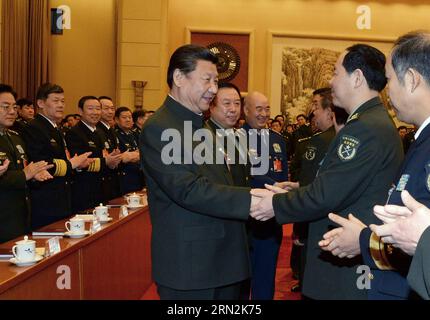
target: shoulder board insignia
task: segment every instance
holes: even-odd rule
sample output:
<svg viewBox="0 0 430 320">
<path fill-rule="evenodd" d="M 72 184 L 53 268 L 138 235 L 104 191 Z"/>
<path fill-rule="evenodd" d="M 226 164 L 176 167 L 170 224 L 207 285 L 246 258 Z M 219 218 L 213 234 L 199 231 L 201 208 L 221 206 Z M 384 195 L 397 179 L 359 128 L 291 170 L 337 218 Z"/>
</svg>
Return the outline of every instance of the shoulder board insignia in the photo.
<svg viewBox="0 0 430 320">
<path fill-rule="evenodd" d="M 321 130 L 320 132 L 318 132 L 312 135 L 314 136 L 311 137 L 317 136 L 323 133 Z"/>
<path fill-rule="evenodd" d="M 358 119 L 359 118 L 359 114 L 357 113 L 356 113 L 350 117 L 347 121 L 347 123 L 351 122 Z"/>
<path fill-rule="evenodd" d="M 298 140 L 299 143 L 310 140 L 312 138 L 310 137 L 305 137 L 307 138 L 302 138 Z"/>
<path fill-rule="evenodd" d="M 283 137 L 282 134 L 271 129 L 270 128 L 270 132 L 278 135 L 282 137 Z"/>
<path fill-rule="evenodd" d="M 17 135 L 18 137 L 19 133 L 13 130 L 8 129 L 8 131 L 10 134 Z"/>
</svg>

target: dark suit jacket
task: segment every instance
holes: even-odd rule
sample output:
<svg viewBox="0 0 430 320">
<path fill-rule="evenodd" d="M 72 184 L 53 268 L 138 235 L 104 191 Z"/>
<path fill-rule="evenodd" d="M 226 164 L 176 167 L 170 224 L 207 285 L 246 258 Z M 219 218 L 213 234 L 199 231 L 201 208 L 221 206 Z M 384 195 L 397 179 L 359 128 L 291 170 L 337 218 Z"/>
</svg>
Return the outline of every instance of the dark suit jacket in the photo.
<svg viewBox="0 0 430 320">
<path fill-rule="evenodd" d="M 430 207 L 430 125 L 427 125 L 410 147 L 395 180 L 395 185 L 390 192 L 389 198 L 385 201 L 389 204 L 399 205 L 403 205 L 401 198 L 401 191 L 406 190 L 418 201 L 424 204 L 425 206 Z M 371 239 L 371 233 L 370 229 L 364 229 L 360 235 L 361 250 L 363 258 L 367 265 L 373 268 L 374 279 L 373 279 L 370 293 L 372 299 L 406 299 L 414 296 L 408 285 L 406 277 L 410 264 L 410 257 L 399 250 L 389 250 L 385 256 L 388 260 L 389 267 L 393 267 L 396 271 L 387 271 L 377 270 L 388 266 L 375 264 L 374 258 L 372 256 L 373 251 L 370 249 Z"/>
<path fill-rule="evenodd" d="M 24 163 L 27 159 L 24 143 L 17 133 L 6 129 L 5 133 L 0 133 L 0 154 L 2 159 L 8 159 L 10 162 L 8 169 L 4 174 L 0 176 L 0 243 L 8 241 L 24 234 L 29 231 L 29 211 L 28 190 L 25 175 L 23 171 Z M 11 143 L 7 141 L 5 135 L 8 135 Z"/>
<path fill-rule="evenodd" d="M 423 299 L 430 300 L 430 228 L 427 228 L 422 235 L 418 243 L 407 277 L 408 282 L 414 291 L 415 290 Z"/>
<path fill-rule="evenodd" d="M 107 203 L 107 202 L 120 196 L 120 168 L 111 169 L 107 167 L 102 177 L 102 194 L 103 202 Z M 109 129 L 103 124 L 100 121 L 97 125 L 97 131 L 102 141 L 102 143 L 106 152 L 110 153 L 119 147 L 119 141 L 114 128 Z M 122 164 L 118 165 L 122 167 Z"/>
<path fill-rule="evenodd" d="M 93 132 L 81 121 L 66 133 L 66 139 L 67 145 L 71 155 L 80 154 L 87 152 L 92 152 L 91 158 L 95 158 L 96 162 L 90 167 L 75 174 L 72 189 L 72 208 L 73 212 L 80 211 L 95 207 L 100 203 L 104 201 L 102 191 L 102 177 L 107 168 L 103 153 L 104 145 L 97 131 Z"/>
<path fill-rule="evenodd" d="M 32 210 L 31 220 L 33 229 L 36 229 L 67 217 L 71 215 L 71 184 L 73 171 L 70 163 L 67 158 L 65 142 L 63 136 L 59 130 L 55 129 L 47 119 L 38 114 L 23 130 L 22 135 L 27 147 L 27 151 L 30 161 L 37 162 L 43 160 L 55 166 L 49 171 L 54 178 L 44 182 L 40 182 L 34 181 L 30 183 Z"/>
<path fill-rule="evenodd" d="M 203 118 L 189 110 L 169 96 L 162 107 L 147 121 L 141 135 L 139 144 L 143 168 L 147 181 L 148 197 L 152 226 L 152 272 L 154 281 L 164 286 L 180 290 L 207 289 L 232 284 L 248 278 L 250 274 L 248 250 L 245 225 L 250 209 L 250 188 L 233 187 L 233 180 L 224 164 L 198 164 L 190 156 L 199 142 L 192 142 L 192 137 L 184 135 L 184 130 L 191 134 L 203 127 Z M 162 154 L 166 157 L 176 154 L 171 147 L 179 147 L 179 151 L 171 164 L 162 160 Z"/>
<path fill-rule="evenodd" d="M 357 279 L 357 267 L 363 263 L 360 258 L 352 259 L 341 259 L 321 250 L 318 245 L 318 241 L 322 239 L 324 233 L 337 226 L 328 219 L 328 213 L 333 212 L 345 217 L 351 212 L 366 224 L 379 222 L 373 213 L 373 206 L 385 202 L 387 192 L 399 166 L 403 158 L 403 153 L 399 136 L 393 122 L 378 97 L 368 101 L 358 108 L 332 142 L 317 176 L 311 184 L 288 193 L 275 195 L 273 201 L 276 218 L 282 224 L 294 222 L 310 221 L 303 290 L 303 294 L 315 299 L 367 299 L 366 290 L 359 290 L 356 285 Z"/>
</svg>

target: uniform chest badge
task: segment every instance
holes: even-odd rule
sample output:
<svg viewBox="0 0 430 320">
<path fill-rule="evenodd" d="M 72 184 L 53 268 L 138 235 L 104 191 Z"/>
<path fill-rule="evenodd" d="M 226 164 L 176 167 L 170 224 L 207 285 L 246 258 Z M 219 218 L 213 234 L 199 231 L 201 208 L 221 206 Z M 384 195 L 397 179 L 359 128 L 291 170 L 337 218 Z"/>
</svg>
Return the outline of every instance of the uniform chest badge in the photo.
<svg viewBox="0 0 430 320">
<path fill-rule="evenodd" d="M 338 146 L 338 150 L 337 152 L 340 159 L 340 160 L 345 161 L 349 161 L 353 159 L 356 156 L 358 148 L 360 144 L 360 141 L 356 138 L 351 136 L 345 135 L 341 137 L 340 145 Z"/>
<path fill-rule="evenodd" d="M 16 145 L 16 148 L 20 154 L 25 154 L 25 152 L 22 146 L 20 145 Z"/>
<path fill-rule="evenodd" d="M 408 174 L 403 174 L 400 178 L 396 188 L 396 191 L 400 192 L 404 190 L 405 190 L 407 184 L 410 177 L 410 175 Z"/>
<path fill-rule="evenodd" d="M 281 153 L 282 151 L 280 145 L 278 143 L 274 143 L 273 146 L 274 151 L 277 153 Z"/>
<path fill-rule="evenodd" d="M 304 152 L 304 158 L 309 161 L 311 161 L 315 159 L 316 153 L 316 148 L 314 147 L 308 147 L 306 150 L 305 154 Z"/>
<path fill-rule="evenodd" d="M 428 191 L 430 192 L 430 164 L 429 162 L 426 166 L 425 170 L 426 169 L 427 178 L 426 176 L 426 186 Z"/>
</svg>

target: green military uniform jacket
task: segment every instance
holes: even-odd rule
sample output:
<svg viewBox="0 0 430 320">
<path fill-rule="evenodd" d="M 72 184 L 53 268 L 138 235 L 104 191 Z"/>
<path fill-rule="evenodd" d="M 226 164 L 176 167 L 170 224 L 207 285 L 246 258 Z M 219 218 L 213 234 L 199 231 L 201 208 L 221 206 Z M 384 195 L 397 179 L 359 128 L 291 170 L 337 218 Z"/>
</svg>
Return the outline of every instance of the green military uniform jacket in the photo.
<svg viewBox="0 0 430 320">
<path fill-rule="evenodd" d="M 403 153 L 400 139 L 393 122 L 381 102 L 379 98 L 373 98 L 362 105 L 350 116 L 346 125 L 338 134 L 331 144 L 317 176 L 313 183 L 307 186 L 288 193 L 275 195 L 273 201 L 273 205 L 277 221 L 282 224 L 294 222 L 310 221 L 303 290 L 303 294 L 313 299 L 366 299 L 366 291 L 357 289 L 357 267 L 362 264 L 361 257 L 354 259 L 341 259 L 321 250 L 318 245 L 324 233 L 337 226 L 328 219 L 328 213 L 333 212 L 345 217 L 351 212 L 366 224 L 379 222 L 373 214 L 373 206 L 385 202 L 390 185 L 394 178 L 403 158 Z"/>
<path fill-rule="evenodd" d="M 421 236 L 418 243 L 409 271 L 407 278 L 409 284 L 423 299 L 430 300 L 430 228 L 427 228 Z"/>
<path fill-rule="evenodd" d="M 314 179 L 327 152 L 328 147 L 336 134 L 333 126 L 323 132 L 320 132 L 315 134 L 311 137 L 300 139 L 295 154 L 291 163 L 291 181 L 300 181 L 300 186 L 305 186 L 311 183 Z"/>
<path fill-rule="evenodd" d="M 22 140 L 16 132 L 7 129 L 3 132 L 0 132 L 0 157 L 3 161 L 9 159 L 10 163 L 6 172 L 0 176 L 0 243 L 8 241 L 26 233 L 29 231 L 29 210 L 28 191 L 25 174 L 23 171 L 27 158 Z"/>
<path fill-rule="evenodd" d="M 247 279 L 250 275 L 249 258 L 245 222 L 248 218 L 250 207 L 250 188 L 234 187 L 234 182 L 224 164 L 197 164 L 201 159 L 197 156 L 196 147 L 201 146 L 201 142 L 193 142 L 189 135 L 203 127 L 203 117 L 192 112 L 169 96 L 163 105 L 145 124 L 139 143 L 140 152 L 148 189 L 148 198 L 152 227 L 152 273 L 154 281 L 161 285 L 179 290 L 192 290 L 213 288 L 231 284 Z M 172 164 L 166 159 L 167 155 L 171 156 Z"/>
</svg>

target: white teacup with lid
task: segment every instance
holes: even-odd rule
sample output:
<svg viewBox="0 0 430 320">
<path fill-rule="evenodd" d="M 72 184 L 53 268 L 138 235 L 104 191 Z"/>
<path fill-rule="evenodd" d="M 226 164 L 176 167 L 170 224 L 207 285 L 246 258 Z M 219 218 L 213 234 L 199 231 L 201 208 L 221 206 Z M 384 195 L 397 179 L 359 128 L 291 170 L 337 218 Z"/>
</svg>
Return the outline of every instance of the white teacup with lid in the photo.
<svg viewBox="0 0 430 320">
<path fill-rule="evenodd" d="M 24 236 L 24 240 L 18 241 L 17 240 L 16 245 L 13 246 L 12 250 L 13 254 L 18 261 L 23 262 L 30 262 L 35 260 L 36 256 L 36 241 L 32 240 L 28 240 L 28 236 Z"/>
<path fill-rule="evenodd" d="M 108 207 L 103 205 L 101 202 L 100 205 L 93 210 L 93 214 L 99 219 L 97 220 L 104 221 L 108 220 L 109 217 L 108 212 Z"/>
<path fill-rule="evenodd" d="M 127 196 L 127 202 L 130 207 L 137 207 L 141 205 L 141 196 L 138 194 L 134 193 Z"/>
</svg>

